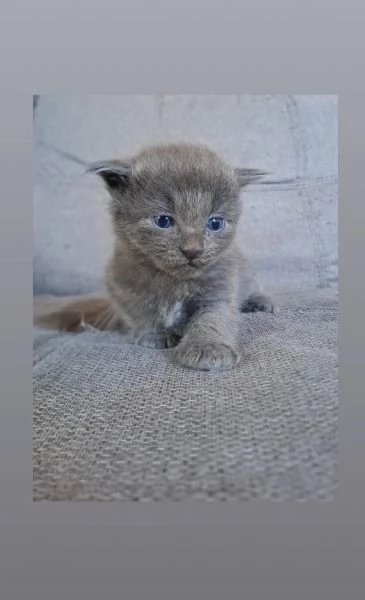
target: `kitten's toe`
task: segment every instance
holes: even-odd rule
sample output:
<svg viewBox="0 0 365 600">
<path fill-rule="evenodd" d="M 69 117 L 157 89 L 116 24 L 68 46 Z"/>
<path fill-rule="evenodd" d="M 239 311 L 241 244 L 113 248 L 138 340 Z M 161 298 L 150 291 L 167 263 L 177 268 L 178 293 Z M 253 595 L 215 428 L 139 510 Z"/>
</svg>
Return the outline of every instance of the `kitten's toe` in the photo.
<svg viewBox="0 0 365 600">
<path fill-rule="evenodd" d="M 178 345 L 179 341 L 181 340 L 181 336 L 174 332 L 168 332 L 166 339 L 166 347 L 168 348 L 172 348 Z"/>
<path fill-rule="evenodd" d="M 224 344 L 212 343 L 201 344 L 199 343 L 192 343 L 190 344 L 181 346 L 178 350 L 177 356 L 179 361 L 182 365 L 193 369 L 209 371 L 214 370 L 221 371 L 230 369 L 239 363 L 240 358 L 237 352 L 229 346 Z"/>
<path fill-rule="evenodd" d="M 136 344 L 146 348 L 155 349 L 163 349 L 167 347 L 167 343 L 166 334 L 162 333 L 147 333 L 135 340 Z"/>
<path fill-rule="evenodd" d="M 251 294 L 241 307 L 241 312 L 265 312 L 270 313 L 277 314 L 278 310 L 275 304 L 271 298 L 265 295 L 261 294 Z"/>
</svg>

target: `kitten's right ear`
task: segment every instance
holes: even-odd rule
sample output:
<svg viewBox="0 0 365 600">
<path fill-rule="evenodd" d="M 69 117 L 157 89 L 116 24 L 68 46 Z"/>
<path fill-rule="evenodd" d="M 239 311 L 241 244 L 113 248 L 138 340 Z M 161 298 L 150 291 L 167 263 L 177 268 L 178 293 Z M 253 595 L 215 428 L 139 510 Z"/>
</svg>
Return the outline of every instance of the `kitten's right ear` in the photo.
<svg viewBox="0 0 365 600">
<path fill-rule="evenodd" d="M 128 161 L 114 160 L 108 160 L 106 161 L 99 161 L 94 163 L 89 166 L 86 172 L 98 174 L 102 178 L 110 191 L 114 191 L 121 190 L 121 191 L 127 187 L 129 183 L 132 171 L 132 166 Z"/>
</svg>

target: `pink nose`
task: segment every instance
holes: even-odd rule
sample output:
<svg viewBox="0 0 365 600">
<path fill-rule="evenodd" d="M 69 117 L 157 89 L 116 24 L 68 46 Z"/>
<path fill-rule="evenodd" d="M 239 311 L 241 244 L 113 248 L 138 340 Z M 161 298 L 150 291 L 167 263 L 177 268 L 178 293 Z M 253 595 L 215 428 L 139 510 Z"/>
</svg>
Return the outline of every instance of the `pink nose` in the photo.
<svg viewBox="0 0 365 600">
<path fill-rule="evenodd" d="M 199 246 L 192 246 L 188 247 L 180 247 L 180 249 L 183 255 L 190 260 L 197 258 L 201 256 L 203 252 L 203 248 Z"/>
</svg>

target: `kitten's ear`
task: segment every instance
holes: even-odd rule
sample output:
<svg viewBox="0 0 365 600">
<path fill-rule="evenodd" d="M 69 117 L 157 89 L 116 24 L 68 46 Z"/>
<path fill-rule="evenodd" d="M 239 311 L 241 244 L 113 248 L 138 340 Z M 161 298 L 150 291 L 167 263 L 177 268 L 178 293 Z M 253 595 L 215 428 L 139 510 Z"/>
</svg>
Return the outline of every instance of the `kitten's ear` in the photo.
<svg viewBox="0 0 365 600">
<path fill-rule="evenodd" d="M 107 160 L 105 161 L 99 161 L 89 165 L 87 172 L 97 174 L 102 178 L 110 191 L 124 190 L 128 186 L 132 172 L 132 166 L 128 161 L 114 160 Z"/>
<path fill-rule="evenodd" d="M 269 174 L 269 172 L 264 170 L 257 169 L 253 169 L 235 168 L 235 174 L 239 184 L 240 188 L 257 182 L 259 181 Z"/>
</svg>

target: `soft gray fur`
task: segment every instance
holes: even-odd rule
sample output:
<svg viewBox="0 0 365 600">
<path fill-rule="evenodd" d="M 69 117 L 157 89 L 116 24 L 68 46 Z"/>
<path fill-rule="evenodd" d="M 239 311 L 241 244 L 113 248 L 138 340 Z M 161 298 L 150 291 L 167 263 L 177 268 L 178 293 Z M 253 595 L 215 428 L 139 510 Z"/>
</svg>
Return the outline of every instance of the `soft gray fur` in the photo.
<svg viewBox="0 0 365 600">
<path fill-rule="evenodd" d="M 109 305 L 95 320 L 95 308 L 89 312 L 92 317 L 88 322 L 87 298 L 82 314 L 83 321 L 99 328 L 119 328 L 134 343 L 153 348 L 176 346 L 176 356 L 181 364 L 190 368 L 206 370 L 220 370 L 232 368 L 239 360 L 235 342 L 239 311 L 273 311 L 273 305 L 270 299 L 258 293 L 248 275 L 246 266 L 237 244 L 236 233 L 241 211 L 240 191 L 246 185 L 265 176 L 265 172 L 253 169 L 234 169 L 206 147 L 192 144 L 177 144 L 147 148 L 129 160 L 115 160 L 101 161 L 90 166 L 89 171 L 102 177 L 110 193 L 110 206 L 115 236 L 114 251 L 106 270 L 105 281 Z M 222 231 L 211 231 L 206 227 L 210 217 L 223 218 L 225 225 Z M 154 222 L 154 217 L 165 215 L 172 219 L 172 226 L 166 229 L 159 229 Z M 78 311 L 82 303 L 81 298 L 78 302 Z"/>
</svg>

